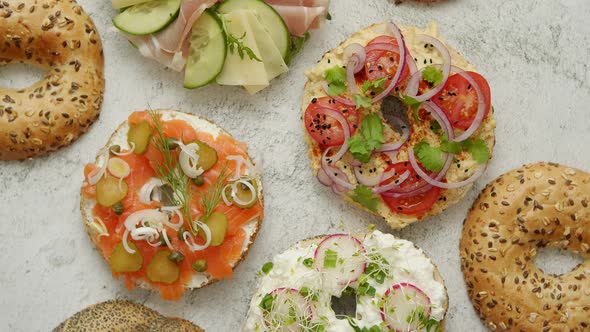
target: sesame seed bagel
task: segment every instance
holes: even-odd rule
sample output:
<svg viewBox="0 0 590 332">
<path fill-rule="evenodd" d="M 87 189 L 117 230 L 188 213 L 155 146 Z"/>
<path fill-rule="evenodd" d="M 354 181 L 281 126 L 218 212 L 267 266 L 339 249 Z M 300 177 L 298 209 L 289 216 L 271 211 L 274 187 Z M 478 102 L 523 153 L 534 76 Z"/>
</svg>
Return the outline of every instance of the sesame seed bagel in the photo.
<svg viewBox="0 0 590 332">
<path fill-rule="evenodd" d="M 189 321 L 183 319 L 166 317 L 151 309 L 138 303 L 121 300 L 113 300 L 93 305 L 77 313 L 63 322 L 52 331 L 55 332 L 75 332 L 82 331 L 105 332 L 149 332 L 202 332 L 202 329 Z"/>
<path fill-rule="evenodd" d="M 327 96 L 324 90 L 325 70 L 335 65 L 346 66 L 345 49 L 350 45 L 356 43 L 364 46 L 378 36 L 392 35 L 385 22 L 369 26 L 356 32 L 338 46 L 325 54 L 315 67 L 305 72 L 308 79 L 304 87 L 301 111 L 304 119 L 307 108 L 315 99 Z M 472 182 L 460 188 L 441 190 L 440 196 L 427 211 L 414 214 L 402 213 L 389 207 L 380 195 L 375 209 L 371 210 L 354 201 L 348 192 L 341 192 L 340 197 L 349 203 L 368 212 L 383 217 L 392 229 L 400 229 L 428 217 L 438 215 L 451 206 L 459 202 L 472 187 Z M 467 61 L 460 53 L 447 44 L 440 35 L 437 23 L 431 23 L 424 29 L 412 26 L 397 25 L 403 34 L 407 48 L 416 62 L 418 69 L 428 66 L 435 57 L 434 64 L 442 59 L 436 60 L 436 52 L 430 52 L 416 36 L 422 34 L 437 38 L 450 52 L 452 65 L 466 71 L 476 72 L 475 66 Z M 406 114 L 411 131 L 407 144 L 402 146 L 397 155 L 397 162 L 407 162 L 409 158 L 408 150 L 410 146 L 414 146 L 423 140 L 435 142 L 439 137 L 433 133 L 430 121 L 414 121 L 413 110 L 408 106 Z M 480 166 L 469 153 L 464 152 L 454 156 L 461 162 L 453 163 L 444 178 L 447 182 L 461 182 L 471 177 Z M 383 101 L 379 101 L 368 108 L 358 109 L 359 114 L 377 114 L 381 119 L 384 127 L 383 132 L 386 142 L 399 142 L 402 135 L 386 119 L 382 109 Z M 493 106 L 473 136 L 484 141 L 491 155 L 495 144 L 495 129 L 496 125 Z M 321 168 L 322 147 L 305 129 L 305 139 L 309 147 L 308 155 L 314 176 L 317 176 Z M 358 180 L 353 171 L 353 159 L 348 151 L 342 159 L 331 165 L 344 173 L 353 185 L 358 185 Z M 369 163 L 363 164 L 362 171 L 374 173 L 383 172 L 389 165 L 380 158 L 372 158 Z M 303 128 L 309 128 L 309 124 L 302 121 Z"/>
<path fill-rule="evenodd" d="M 219 135 L 226 135 L 232 137 L 229 133 L 210 120 L 195 115 L 168 109 L 154 110 L 153 111 L 161 115 L 162 120 L 166 121 L 173 120 L 180 120 L 184 121 L 190 125 L 197 131 L 201 131 L 209 133 L 215 132 Z M 81 212 L 85 229 L 88 235 L 100 253 L 108 261 L 110 253 L 103 252 L 100 246 L 100 240 L 97 236 L 96 230 L 91 227 L 91 225 L 95 219 L 94 208 L 99 204 L 95 198 L 84 196 L 84 188 L 89 184 L 85 179 L 82 189 L 80 205 Z M 230 263 L 232 269 L 235 269 L 246 257 L 251 246 L 254 242 L 256 238 L 264 215 L 254 218 L 245 223 L 241 227 L 245 233 L 245 237 L 239 257 Z M 128 150 L 130 147 L 127 141 L 127 134 L 129 130 L 129 123 L 126 121 L 119 126 L 111 136 L 105 146 L 107 149 L 114 145 L 119 145 L 122 150 Z M 202 288 L 219 280 L 207 272 L 199 272 L 193 271 L 192 278 L 183 286 L 188 289 L 195 289 Z M 135 285 L 147 290 L 158 291 L 157 285 L 144 278 L 139 278 L 135 280 Z M 262 181 L 260 173 L 254 176 L 257 186 L 257 196 L 261 204 L 264 208 L 264 199 Z M 254 164 L 249 154 L 247 159 Z M 99 162 L 99 156 L 97 156 L 95 162 Z M 224 204 L 222 200 L 219 204 Z"/>
<path fill-rule="evenodd" d="M 500 176 L 485 188 L 470 210 L 465 221 L 460 245 L 461 265 L 467 287 L 468 294 L 477 312 L 490 330 L 499 331 L 588 331 L 590 327 L 590 286 L 588 276 L 590 268 L 590 173 L 552 163 L 541 162 L 524 166 Z M 570 272 L 562 275 L 545 274 L 535 263 L 537 249 L 546 247 L 566 249 L 582 256 L 586 260 Z"/>
<path fill-rule="evenodd" d="M 0 88 L 0 160 L 10 160 L 30 158 L 56 150 L 71 143 L 89 129 L 90 125 L 98 118 L 100 106 L 103 99 L 104 82 L 103 73 L 104 62 L 101 40 L 91 19 L 74 0 L 59 0 L 25 1 L 8 0 L 1 3 L 0 11 L 0 66 L 15 62 L 23 63 L 35 66 L 47 71 L 44 79 L 24 89 Z"/>
</svg>

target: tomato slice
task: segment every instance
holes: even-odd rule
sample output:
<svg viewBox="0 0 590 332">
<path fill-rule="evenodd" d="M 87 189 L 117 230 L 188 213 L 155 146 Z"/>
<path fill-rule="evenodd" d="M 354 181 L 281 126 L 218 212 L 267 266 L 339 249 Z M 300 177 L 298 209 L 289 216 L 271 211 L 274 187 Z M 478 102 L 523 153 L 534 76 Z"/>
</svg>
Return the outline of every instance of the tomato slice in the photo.
<svg viewBox="0 0 590 332">
<path fill-rule="evenodd" d="M 338 111 L 343 115 L 348 122 L 351 134 L 352 135 L 358 126 L 358 114 L 354 106 L 348 106 L 330 97 L 323 97 L 319 98 L 314 98 L 305 111 L 304 119 L 306 128 L 311 137 L 320 144 L 324 146 L 338 146 L 344 143 L 345 137 L 343 129 L 340 123 L 328 114 L 324 109 L 326 108 Z"/>
<path fill-rule="evenodd" d="M 388 86 L 396 72 L 400 63 L 400 54 L 395 52 L 376 50 L 371 50 L 366 53 L 365 72 L 365 76 L 368 80 L 373 81 L 385 77 L 389 78 L 385 86 Z M 397 46 L 397 41 L 394 37 L 388 36 L 379 36 L 368 43 L 367 46 L 374 44 L 391 44 Z M 406 64 L 403 69 L 399 82 L 403 82 L 409 75 L 409 68 Z"/>
<path fill-rule="evenodd" d="M 413 197 L 405 198 L 394 198 L 382 194 L 381 196 L 387 206 L 394 212 L 407 215 L 422 215 L 429 211 L 439 197 L 441 189 L 437 187 L 433 187 L 432 189 L 425 193 L 417 195 Z M 410 170 L 410 176 L 399 186 L 402 188 L 410 188 L 417 185 L 421 180 L 411 166 L 409 162 L 398 162 L 389 166 L 386 170 L 387 171 L 394 169 L 398 176 L 402 175 L 406 170 Z M 380 184 L 382 185 L 387 184 L 396 179 L 398 177 L 394 177 Z"/>
<path fill-rule="evenodd" d="M 477 94 L 468 81 L 459 74 L 454 74 L 449 77 L 445 85 L 441 91 L 431 99 L 435 103 L 443 110 L 448 117 L 452 127 L 465 130 L 469 128 L 474 119 L 478 109 L 478 99 Z M 491 106 L 491 95 L 490 88 L 487 81 L 480 74 L 473 72 L 465 72 L 472 77 L 479 86 L 485 98 L 486 108 L 484 118 L 489 113 Z"/>
</svg>

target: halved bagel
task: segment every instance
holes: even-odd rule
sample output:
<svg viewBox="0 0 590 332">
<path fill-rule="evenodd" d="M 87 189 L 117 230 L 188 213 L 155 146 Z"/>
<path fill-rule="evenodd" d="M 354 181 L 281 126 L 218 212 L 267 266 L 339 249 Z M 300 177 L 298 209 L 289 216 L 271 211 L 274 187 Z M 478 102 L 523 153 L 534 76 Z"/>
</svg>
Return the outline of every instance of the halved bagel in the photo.
<svg viewBox="0 0 590 332">
<path fill-rule="evenodd" d="M 67 319 L 52 331 L 55 332 L 77 332 L 81 331 L 104 332 L 201 332 L 204 331 L 198 326 L 187 320 L 174 317 L 166 317 L 155 311 L 145 306 L 138 303 L 122 300 L 112 300 L 93 305 L 75 314 L 71 317 Z"/>
<path fill-rule="evenodd" d="M 242 245 L 239 257 L 230 263 L 233 270 L 238 266 L 241 261 L 245 259 L 250 248 L 255 240 L 262 222 L 264 205 L 262 181 L 260 174 L 256 174 L 255 178 L 257 185 L 257 196 L 262 207 L 262 211 L 260 216 L 250 220 L 241 226 L 246 235 L 245 239 Z M 219 135 L 226 135 L 232 137 L 229 133 L 209 120 L 198 116 L 173 110 L 153 110 L 162 116 L 162 121 L 175 120 L 173 119 L 182 120 L 190 124 L 197 132 L 202 131 L 210 133 L 215 132 Z M 98 205 L 97 200 L 84 194 L 84 188 L 89 184 L 85 181 L 82 190 L 80 206 L 84 224 L 87 233 L 101 254 L 108 260 L 109 254 L 100 249 L 100 240 L 97 236 L 96 230 L 91 226 L 95 217 L 93 210 Z M 126 120 L 115 131 L 109 139 L 105 147 L 107 148 L 113 145 L 119 145 L 123 151 L 130 148 L 127 139 L 127 133 L 129 129 L 129 124 Z M 219 281 L 209 273 L 193 271 L 192 277 L 184 286 L 188 289 L 198 289 Z M 157 285 L 144 278 L 135 280 L 135 284 L 143 289 L 152 290 L 157 290 Z M 254 163 L 250 157 L 248 156 L 250 162 Z M 97 155 L 96 162 L 100 159 Z M 224 204 L 222 199 L 219 204 Z"/>
</svg>

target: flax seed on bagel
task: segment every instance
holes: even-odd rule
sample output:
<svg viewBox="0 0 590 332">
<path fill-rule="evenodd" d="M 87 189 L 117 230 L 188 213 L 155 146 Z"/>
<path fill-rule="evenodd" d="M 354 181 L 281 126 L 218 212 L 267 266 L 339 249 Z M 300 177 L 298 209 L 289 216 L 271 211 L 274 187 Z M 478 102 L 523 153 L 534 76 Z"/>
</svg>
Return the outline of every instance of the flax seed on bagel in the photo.
<svg viewBox="0 0 590 332">
<path fill-rule="evenodd" d="M 590 327 L 590 288 L 588 276 L 590 269 L 590 207 L 590 173 L 553 163 L 535 163 L 506 173 L 489 184 L 476 200 L 465 221 L 460 246 L 461 264 L 469 296 L 476 310 L 489 329 L 495 331 L 588 331 Z M 586 260 L 568 273 L 561 275 L 547 274 L 534 264 L 537 250 L 546 247 L 566 249 L 579 254 Z"/>
<path fill-rule="evenodd" d="M 91 19 L 74 0 L 54 0 L 32 1 L 7 0 L 2 2 L 0 11 L 0 66 L 12 63 L 23 63 L 35 66 L 48 71 L 41 81 L 23 89 L 0 87 L 0 160 L 9 160 L 30 158 L 56 150 L 71 143 L 89 129 L 90 125 L 98 118 L 103 97 L 104 83 L 103 72 L 104 62 L 101 40 Z"/>
</svg>

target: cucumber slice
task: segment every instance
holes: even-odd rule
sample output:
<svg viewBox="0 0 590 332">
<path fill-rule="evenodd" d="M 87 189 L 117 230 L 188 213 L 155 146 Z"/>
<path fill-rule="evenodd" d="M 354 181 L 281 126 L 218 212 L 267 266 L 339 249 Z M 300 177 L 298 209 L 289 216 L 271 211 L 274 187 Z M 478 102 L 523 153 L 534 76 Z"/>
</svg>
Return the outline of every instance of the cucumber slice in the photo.
<svg viewBox="0 0 590 332">
<path fill-rule="evenodd" d="M 255 11 L 258 18 L 270 35 L 282 55 L 283 59 L 287 58 L 290 48 L 290 34 L 286 24 L 280 15 L 276 11 L 275 9 L 261 0 L 226 0 L 219 5 L 218 10 L 224 15 L 236 10 L 251 10 Z"/>
<path fill-rule="evenodd" d="M 198 88 L 208 84 L 214 80 L 223 69 L 227 52 L 226 39 L 222 25 L 218 18 L 207 9 L 193 25 L 190 40 L 190 49 L 185 70 L 184 87 L 189 89 Z"/>
<path fill-rule="evenodd" d="M 176 19 L 180 10 L 181 0 L 155 0 L 138 4 L 128 8 L 114 18 L 113 22 L 116 27 L 124 32 L 134 35 L 145 35 L 154 33 L 163 29 Z"/>
</svg>

